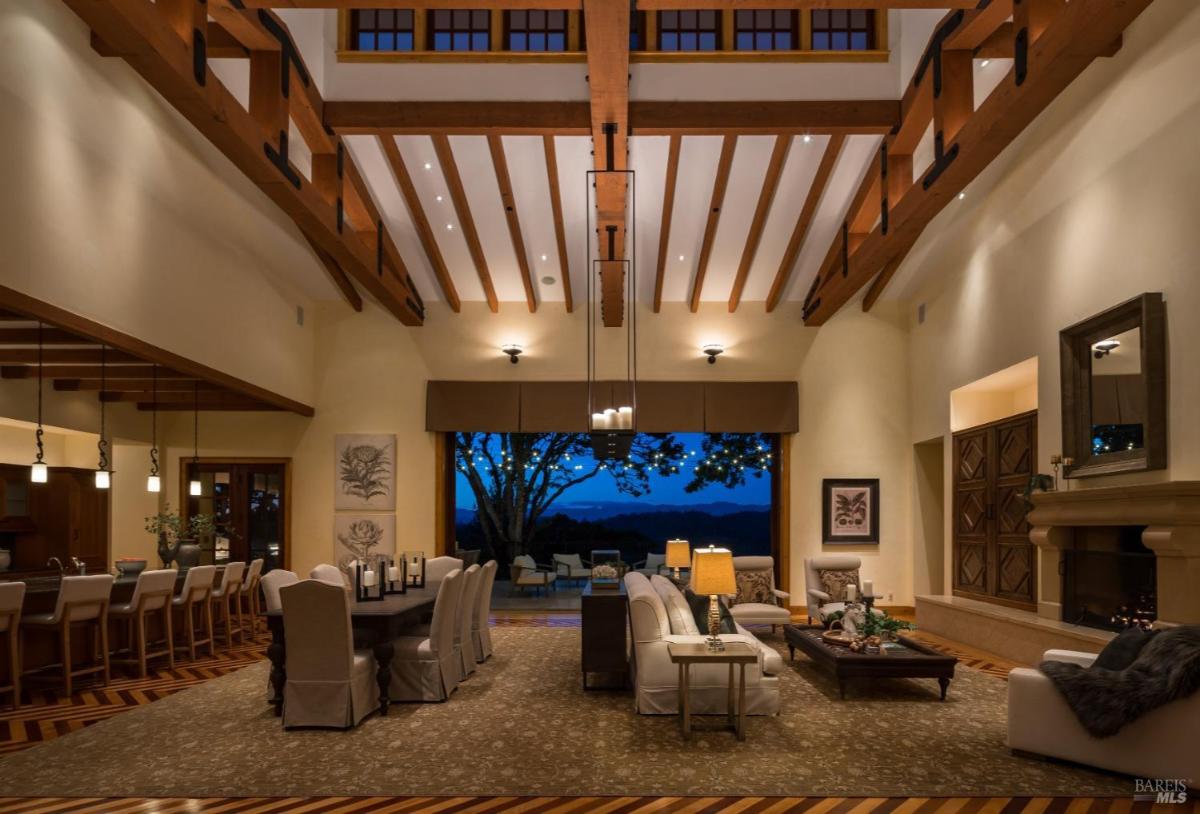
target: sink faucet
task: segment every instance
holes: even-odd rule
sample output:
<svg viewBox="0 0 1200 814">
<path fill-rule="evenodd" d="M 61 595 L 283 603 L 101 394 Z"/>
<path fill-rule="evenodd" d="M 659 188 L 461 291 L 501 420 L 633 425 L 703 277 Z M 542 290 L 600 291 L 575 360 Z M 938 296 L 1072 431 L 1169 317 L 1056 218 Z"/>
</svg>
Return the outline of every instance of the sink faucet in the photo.
<svg viewBox="0 0 1200 814">
<path fill-rule="evenodd" d="M 71 556 L 71 563 L 77 575 L 86 575 L 86 563 L 77 557 Z"/>
<path fill-rule="evenodd" d="M 53 556 L 48 559 L 46 565 L 48 567 L 52 564 L 56 564 L 59 571 L 60 577 L 65 574 L 65 570 L 64 566 L 62 562 L 57 556 Z"/>
</svg>

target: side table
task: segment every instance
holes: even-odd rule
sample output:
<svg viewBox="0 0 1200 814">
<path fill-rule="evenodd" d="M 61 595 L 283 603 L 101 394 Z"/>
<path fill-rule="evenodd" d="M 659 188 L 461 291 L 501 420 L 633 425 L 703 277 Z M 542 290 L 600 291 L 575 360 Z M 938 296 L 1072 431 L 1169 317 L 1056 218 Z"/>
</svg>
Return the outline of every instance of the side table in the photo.
<svg viewBox="0 0 1200 814">
<path fill-rule="evenodd" d="M 743 642 L 727 642 L 724 651 L 711 651 L 706 644 L 701 642 L 683 643 L 668 643 L 669 658 L 679 667 L 679 702 L 684 739 L 690 738 L 692 727 L 692 716 L 690 708 L 689 677 L 690 666 L 694 664 L 729 664 L 727 712 L 727 723 L 736 733 L 738 740 L 745 740 L 745 665 L 757 663 L 759 655 L 751 646 Z M 735 688 L 735 666 L 737 666 L 737 679 Z"/>
<path fill-rule="evenodd" d="M 585 690 L 597 688 L 588 681 L 589 674 L 603 674 L 608 679 L 603 688 L 624 689 L 628 686 L 629 676 L 627 631 L 628 627 L 628 599 L 624 582 L 620 581 L 616 588 L 595 588 L 590 581 L 581 594 L 581 661 L 583 686 Z"/>
</svg>

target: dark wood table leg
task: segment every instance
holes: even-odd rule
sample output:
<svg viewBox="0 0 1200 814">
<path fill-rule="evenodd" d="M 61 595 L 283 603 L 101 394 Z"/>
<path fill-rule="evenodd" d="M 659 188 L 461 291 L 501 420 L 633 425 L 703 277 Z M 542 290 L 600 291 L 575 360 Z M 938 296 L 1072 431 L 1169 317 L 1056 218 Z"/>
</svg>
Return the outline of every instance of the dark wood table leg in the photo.
<svg viewBox="0 0 1200 814">
<path fill-rule="evenodd" d="M 267 649 L 267 654 L 272 666 L 270 674 L 270 679 L 273 691 L 272 703 L 274 707 L 276 717 L 280 717 L 282 713 L 284 687 L 286 683 L 286 652 L 282 625 L 273 626 L 272 633 L 272 642 Z"/>
<path fill-rule="evenodd" d="M 839 692 L 841 700 L 845 700 L 845 679 L 838 677 L 838 684 Z"/>
<path fill-rule="evenodd" d="M 387 716 L 389 703 L 389 689 L 391 678 L 390 665 L 394 655 L 394 647 L 390 638 L 376 643 L 372 649 L 377 663 L 377 672 L 376 677 L 379 691 L 380 715 Z"/>
<path fill-rule="evenodd" d="M 795 658 L 795 647 L 790 645 L 789 644 L 790 661 L 794 662 Z"/>
<path fill-rule="evenodd" d="M 946 699 L 948 688 L 950 684 L 950 679 L 943 677 L 938 679 L 940 689 L 941 699 L 944 702 Z"/>
</svg>

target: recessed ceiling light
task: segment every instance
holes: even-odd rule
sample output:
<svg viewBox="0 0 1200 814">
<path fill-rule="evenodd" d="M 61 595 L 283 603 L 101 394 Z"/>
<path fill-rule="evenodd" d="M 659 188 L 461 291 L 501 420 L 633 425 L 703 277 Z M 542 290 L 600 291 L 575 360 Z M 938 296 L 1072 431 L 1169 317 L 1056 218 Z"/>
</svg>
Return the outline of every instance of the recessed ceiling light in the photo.
<svg viewBox="0 0 1200 814">
<path fill-rule="evenodd" d="M 685 258 L 682 254 L 678 256 L 678 260 L 681 262 L 683 262 Z"/>
<path fill-rule="evenodd" d="M 803 143 L 808 144 L 812 142 L 812 138 L 810 134 L 805 134 L 802 138 Z"/>
<path fill-rule="evenodd" d="M 438 202 L 442 202 L 443 200 L 443 196 L 441 195 L 437 195 L 436 197 L 436 201 Z"/>
<path fill-rule="evenodd" d="M 547 259 L 547 255 L 543 254 L 540 256 L 541 261 L 545 262 Z"/>
<path fill-rule="evenodd" d="M 453 230 L 453 224 L 449 223 L 446 224 L 446 229 L 449 230 Z"/>
<path fill-rule="evenodd" d="M 965 199 L 966 195 L 965 190 L 964 192 L 960 192 L 957 197 L 959 201 Z"/>
<path fill-rule="evenodd" d="M 432 169 L 432 167 L 431 163 L 427 162 L 425 162 L 423 166 L 424 166 L 424 169 L 428 171 Z"/>
<path fill-rule="evenodd" d="M 983 59 L 980 63 L 981 68 L 985 67 L 990 64 L 990 59 Z"/>
<path fill-rule="evenodd" d="M 552 285 L 557 282 L 555 277 L 551 276 L 544 276 L 541 278 L 541 282 L 546 285 Z"/>
</svg>

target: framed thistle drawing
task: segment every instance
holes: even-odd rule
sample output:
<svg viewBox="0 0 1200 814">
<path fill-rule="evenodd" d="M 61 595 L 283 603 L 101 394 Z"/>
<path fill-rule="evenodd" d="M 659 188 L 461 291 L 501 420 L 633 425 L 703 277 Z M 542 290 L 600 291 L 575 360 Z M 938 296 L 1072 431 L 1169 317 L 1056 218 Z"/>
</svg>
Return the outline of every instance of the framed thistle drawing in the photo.
<svg viewBox="0 0 1200 814">
<path fill-rule="evenodd" d="M 395 554 L 396 526 L 395 516 L 391 514 L 361 515 L 354 514 L 341 514 L 334 517 L 335 561 L 343 571 L 348 573 L 353 570 L 354 560 L 372 561 L 380 555 L 390 556 Z"/>
<path fill-rule="evenodd" d="M 395 509 L 396 435 L 342 434 L 335 437 L 336 494 L 335 499 L 335 510 L 385 511 Z"/>
<path fill-rule="evenodd" d="M 823 521 L 823 540 L 825 544 L 878 544 L 880 540 L 879 529 L 879 479 L 824 479 L 822 487 Z"/>
</svg>

